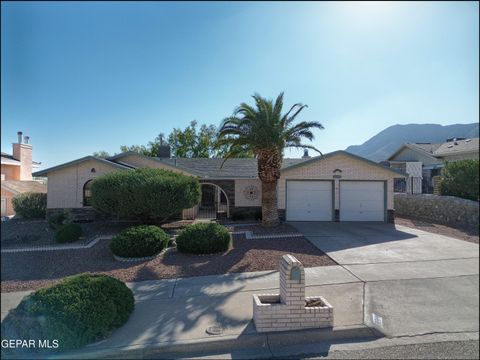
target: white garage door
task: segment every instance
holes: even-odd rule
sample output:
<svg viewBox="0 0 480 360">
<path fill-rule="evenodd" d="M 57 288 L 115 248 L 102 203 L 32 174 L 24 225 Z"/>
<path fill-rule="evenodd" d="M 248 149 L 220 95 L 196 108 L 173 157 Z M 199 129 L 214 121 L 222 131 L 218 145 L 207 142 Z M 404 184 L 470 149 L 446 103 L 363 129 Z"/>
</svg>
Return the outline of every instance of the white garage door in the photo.
<svg viewBox="0 0 480 360">
<path fill-rule="evenodd" d="M 353 181 L 340 181 L 340 221 L 384 221 L 384 182 Z"/>
<path fill-rule="evenodd" d="M 332 181 L 287 181 L 287 188 L 286 217 L 287 221 L 332 221 Z"/>
</svg>

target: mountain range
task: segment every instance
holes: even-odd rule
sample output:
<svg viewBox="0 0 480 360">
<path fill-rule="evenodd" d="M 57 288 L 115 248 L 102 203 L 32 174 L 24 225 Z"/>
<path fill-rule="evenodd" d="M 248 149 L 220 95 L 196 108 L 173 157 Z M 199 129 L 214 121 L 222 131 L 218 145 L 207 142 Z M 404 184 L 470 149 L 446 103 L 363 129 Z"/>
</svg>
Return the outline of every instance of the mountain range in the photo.
<svg viewBox="0 0 480 360">
<path fill-rule="evenodd" d="M 377 162 L 385 160 L 397 150 L 403 143 L 443 143 L 447 139 L 456 137 L 467 138 L 472 138 L 479 137 L 479 123 L 473 123 L 471 124 L 456 124 L 443 126 L 438 124 L 418 124 L 394 125 L 387 128 L 360 145 L 353 145 L 344 150 Z"/>
</svg>

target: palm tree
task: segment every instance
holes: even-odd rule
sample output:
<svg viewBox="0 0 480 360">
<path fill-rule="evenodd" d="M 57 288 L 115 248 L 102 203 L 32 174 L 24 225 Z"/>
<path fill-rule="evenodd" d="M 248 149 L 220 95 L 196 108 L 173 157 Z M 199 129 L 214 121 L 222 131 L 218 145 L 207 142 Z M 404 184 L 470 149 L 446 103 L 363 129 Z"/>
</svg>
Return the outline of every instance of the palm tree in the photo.
<svg viewBox="0 0 480 360">
<path fill-rule="evenodd" d="M 289 111 L 282 115 L 283 101 L 283 91 L 277 98 L 275 103 L 256 94 L 252 96 L 255 101 L 255 108 L 243 102 L 234 112 L 233 116 L 224 119 L 218 134 L 216 145 L 218 147 L 227 145 L 227 151 L 224 162 L 229 158 L 249 152 L 253 153 L 258 162 L 258 175 L 262 185 L 262 222 L 264 226 L 275 226 L 279 224 L 279 219 L 277 205 L 277 184 L 280 174 L 284 149 L 289 148 L 306 148 L 321 152 L 311 145 L 302 144 L 301 139 L 305 138 L 311 141 L 315 138 L 311 129 L 324 129 L 320 123 L 303 121 L 293 126 L 293 122 L 297 116 L 307 105 L 299 103 L 292 106 Z"/>
</svg>

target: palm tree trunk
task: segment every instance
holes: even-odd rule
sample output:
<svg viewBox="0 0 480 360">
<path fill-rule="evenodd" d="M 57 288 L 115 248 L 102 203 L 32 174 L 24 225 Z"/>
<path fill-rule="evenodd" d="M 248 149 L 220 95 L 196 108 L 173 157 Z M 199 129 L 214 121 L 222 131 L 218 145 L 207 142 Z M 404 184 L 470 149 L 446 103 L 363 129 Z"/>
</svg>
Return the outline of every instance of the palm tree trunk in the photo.
<svg viewBox="0 0 480 360">
<path fill-rule="evenodd" d="M 277 205 L 277 184 L 280 177 L 280 171 L 282 160 L 281 153 L 275 149 L 271 150 L 267 150 L 259 151 L 257 160 L 258 162 L 258 174 L 262 184 L 262 225 L 269 227 L 277 226 L 279 223 L 279 219 Z"/>
<path fill-rule="evenodd" d="M 280 221 L 279 220 L 277 205 L 277 179 L 273 182 L 262 182 L 262 224 L 267 227 L 273 227 L 279 225 Z"/>
</svg>

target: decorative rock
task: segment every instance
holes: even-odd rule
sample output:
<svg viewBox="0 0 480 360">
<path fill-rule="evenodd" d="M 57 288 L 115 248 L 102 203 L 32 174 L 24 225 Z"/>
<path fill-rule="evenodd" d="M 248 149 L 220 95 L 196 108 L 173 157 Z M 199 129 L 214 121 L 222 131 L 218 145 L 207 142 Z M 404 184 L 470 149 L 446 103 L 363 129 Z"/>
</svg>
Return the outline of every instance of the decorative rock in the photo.
<svg viewBox="0 0 480 360">
<path fill-rule="evenodd" d="M 428 194 L 410 194 L 396 193 L 394 197 L 395 211 L 396 215 L 402 216 L 403 215 L 447 225 L 460 225 L 470 227 L 479 227 L 479 202 L 460 198 L 452 196 L 444 196 Z"/>
</svg>

